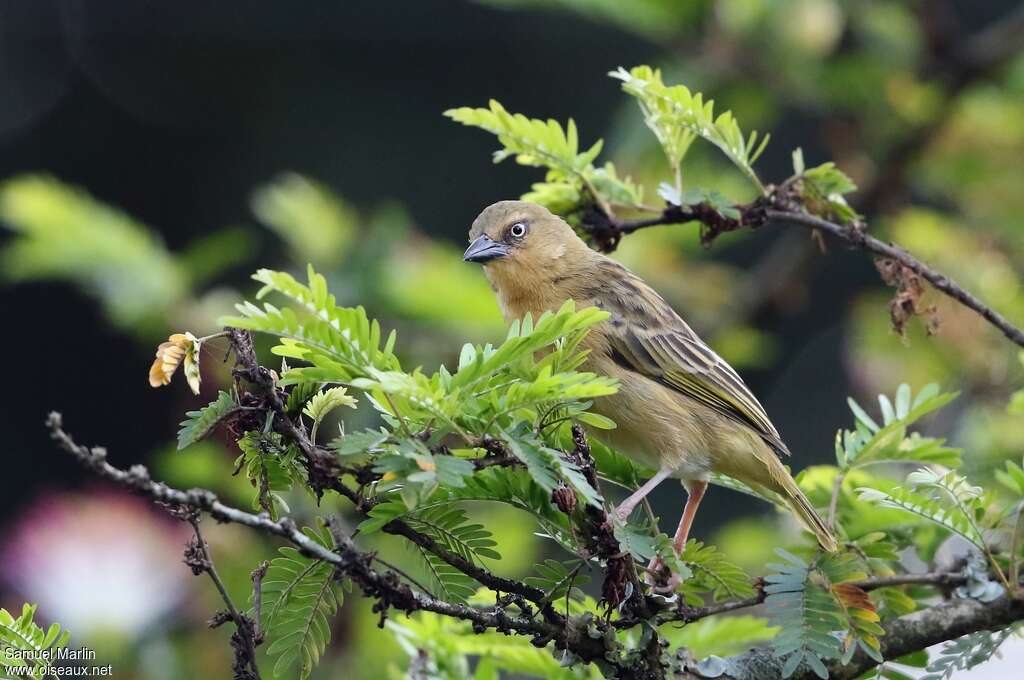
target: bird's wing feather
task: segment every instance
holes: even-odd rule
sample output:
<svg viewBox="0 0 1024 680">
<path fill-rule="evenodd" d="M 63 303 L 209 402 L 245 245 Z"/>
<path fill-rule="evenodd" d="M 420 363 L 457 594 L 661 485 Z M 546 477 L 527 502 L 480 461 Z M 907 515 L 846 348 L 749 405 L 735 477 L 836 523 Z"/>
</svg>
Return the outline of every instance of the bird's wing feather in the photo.
<svg viewBox="0 0 1024 680">
<path fill-rule="evenodd" d="M 620 295 L 606 288 L 595 296 L 594 304 L 612 313 L 606 331 L 613 359 L 625 368 L 640 373 L 705 404 L 753 429 L 777 452 L 788 455 L 789 451 L 761 405 L 733 368 L 702 341 L 662 298 L 639 279 L 630 274 L 629 290 L 632 295 Z"/>
</svg>

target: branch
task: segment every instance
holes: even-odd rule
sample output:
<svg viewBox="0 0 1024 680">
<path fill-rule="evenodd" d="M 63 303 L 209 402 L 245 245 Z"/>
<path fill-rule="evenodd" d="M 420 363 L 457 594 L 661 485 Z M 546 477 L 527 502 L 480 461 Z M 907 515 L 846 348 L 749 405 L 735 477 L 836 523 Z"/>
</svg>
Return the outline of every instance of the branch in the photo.
<svg viewBox="0 0 1024 680">
<path fill-rule="evenodd" d="M 783 211 L 768 209 L 765 215 L 770 219 L 792 223 L 809 229 L 823 231 L 843 240 L 852 246 L 894 261 L 927 280 L 933 287 L 964 306 L 974 311 L 1004 334 L 1009 340 L 1024 348 L 1024 331 L 1011 323 L 1002 315 L 991 308 L 948 276 L 932 268 L 901 247 L 884 242 L 856 228 L 837 224 L 803 212 Z"/>
<path fill-rule="evenodd" d="M 374 555 L 359 550 L 348 536 L 334 526 L 332 532 L 339 544 L 334 552 L 307 537 L 288 516 L 274 522 L 265 514 L 256 515 L 222 503 L 213 492 L 203 489 L 180 490 L 152 480 L 147 469 L 139 464 L 125 471 L 108 463 L 105 448 L 80 446 L 63 430 L 61 414 L 52 411 L 47 420 L 47 427 L 57 445 L 96 475 L 160 503 L 190 508 L 207 513 L 216 520 L 244 525 L 263 533 L 282 537 L 308 556 L 334 565 L 339 573 L 349 578 L 369 597 L 378 600 L 373 610 L 385 614 L 390 607 L 409 613 L 424 610 L 470 622 L 478 629 L 490 629 L 529 636 L 540 646 L 553 642 L 556 648 L 569 651 L 582 660 L 613 668 L 617 677 L 632 677 L 628 668 L 605 658 L 608 651 L 602 632 L 608 626 L 601 620 L 574 618 L 559 624 L 507 613 L 501 606 L 486 610 L 440 600 L 414 590 L 391 571 L 380 572 L 370 567 Z"/>
<path fill-rule="evenodd" d="M 945 641 L 955 639 L 974 632 L 1002 628 L 1024 618 L 1024 598 L 1004 596 L 988 604 L 968 599 L 949 600 L 883 624 L 886 633 L 881 638 L 881 654 L 888 661 Z M 689 669 L 689 678 L 716 677 L 726 679 L 744 680 L 781 677 L 782 659 L 776 658 L 769 649 L 755 649 L 746 653 L 724 659 L 721 674 L 705 675 L 696 669 Z M 859 650 L 848 664 L 841 664 L 836 661 L 828 665 L 830 680 L 852 680 L 878 664 Z M 791 676 L 791 680 L 810 680 L 818 676 L 804 664 Z"/>
<path fill-rule="evenodd" d="M 320 495 L 325 490 L 333 490 L 346 497 L 363 513 L 374 506 L 358 492 L 340 481 L 340 474 L 343 470 L 338 466 L 336 458 L 330 451 L 317 446 L 302 429 L 288 416 L 284 401 L 275 389 L 272 377 L 267 369 L 259 365 L 253 347 L 251 336 L 246 330 L 226 329 L 237 359 L 233 374 L 238 378 L 243 378 L 258 388 L 266 397 L 267 405 L 274 413 L 274 427 L 284 436 L 295 443 L 303 454 L 311 487 Z M 513 594 L 536 603 L 543 601 L 545 594 L 541 590 L 520 582 L 498 576 L 441 545 L 431 537 L 417 531 L 399 518 L 381 527 L 386 533 L 403 536 L 494 591 Z M 502 464 L 510 464 L 514 459 L 503 451 L 481 459 L 479 468 Z M 481 444 L 497 446 L 501 443 L 489 439 Z M 557 619 L 557 614 L 548 607 L 549 618 Z"/>
<path fill-rule="evenodd" d="M 105 448 L 80 446 L 63 430 L 61 415 L 55 412 L 50 414 L 46 424 L 57 444 L 95 474 L 161 503 L 208 513 L 218 521 L 240 524 L 288 540 L 307 556 L 332 564 L 340 574 L 352 580 L 367 596 L 377 600 L 374 609 L 384 614 L 391 608 L 410 613 L 421 609 L 472 623 L 476 629 L 489 629 L 530 636 L 539 647 L 552 641 L 557 649 L 568 650 L 582 661 L 597 663 L 619 678 L 661 678 L 665 668 L 616 661 L 613 647 L 605 633 L 609 624 L 589 617 L 569 617 L 561 624 L 510 613 L 501 605 L 487 610 L 446 602 L 414 590 L 393 572 L 372 569 L 373 554 L 360 551 L 334 520 L 328 523 L 338 545 L 334 552 L 308 538 L 288 516 L 274 522 L 265 514 L 257 515 L 223 504 L 211 491 L 200 489 L 182 490 L 151 480 L 147 469 L 139 464 L 125 471 L 107 463 Z M 966 599 L 948 600 L 932 607 L 886 623 L 881 652 L 887 660 L 980 630 L 997 629 L 1024 618 L 1024 598 L 1006 596 L 986 604 Z M 712 677 L 746 680 L 780 677 L 782 661 L 766 649 L 758 649 L 721 660 L 722 665 L 710 676 L 700 665 L 680 667 L 673 677 L 691 680 Z M 912 584 L 946 587 L 962 584 L 964 577 L 956 573 L 937 572 L 924 574 L 878 577 L 857 583 L 864 589 Z M 688 610 L 689 618 L 658 614 L 651 623 L 696 619 L 760 603 L 761 595 L 747 600 Z M 840 680 L 856 677 L 876 663 L 859 652 L 846 666 L 833 662 L 830 677 Z M 814 672 L 801 666 L 793 677 L 797 680 L 810 680 Z M 652 636 L 650 661 L 659 662 L 657 636 Z"/>
<path fill-rule="evenodd" d="M 763 603 L 766 596 L 762 584 L 758 583 L 757 594 L 748 598 L 698 607 L 690 607 L 680 600 L 675 606 L 659 612 L 652 618 L 656 625 L 664 623 L 676 622 L 689 623 L 715 615 L 753 607 Z M 913 585 L 924 586 L 932 586 L 944 592 L 967 583 L 968 579 L 964 573 L 957 571 L 915 573 L 874 577 L 849 583 L 866 591 L 874 590 L 885 587 Z M 612 623 L 616 628 L 629 628 L 647 620 L 623 618 Z"/>
<path fill-rule="evenodd" d="M 235 631 L 231 637 L 231 644 L 235 653 L 233 668 L 233 677 L 237 680 L 261 680 L 257 664 L 255 648 L 257 644 L 258 624 L 238 610 L 217 571 L 207 543 L 201 531 L 199 513 L 189 508 L 183 518 L 193 527 L 194 539 L 187 545 L 185 553 L 185 562 L 192 570 L 193 574 L 207 573 L 217 589 L 227 608 L 226 613 L 222 611 L 214 615 L 209 624 L 211 628 L 217 627 L 230 619 L 235 625 Z M 257 596 L 256 616 L 259 616 L 259 601 Z M 257 582 L 256 571 L 252 579 Z"/>
<path fill-rule="evenodd" d="M 706 202 L 687 206 L 669 206 L 657 217 L 633 221 L 620 221 L 592 210 L 584 218 L 583 224 L 603 251 L 613 250 L 623 235 L 654 226 L 697 222 L 702 225 L 701 242 L 709 243 L 720 234 L 743 228 L 756 228 L 773 221 L 798 225 L 813 231 L 826 232 L 855 248 L 867 251 L 896 263 L 927 280 L 933 287 L 964 306 L 974 311 L 1018 345 L 1024 348 L 1024 330 L 1016 326 L 948 276 L 932 268 L 898 245 L 886 243 L 868 234 L 860 226 L 839 224 L 808 213 L 790 196 L 782 196 L 789 181 L 777 188 L 767 197 L 748 204 L 735 206 L 740 212 L 740 219 L 726 218 Z"/>
</svg>

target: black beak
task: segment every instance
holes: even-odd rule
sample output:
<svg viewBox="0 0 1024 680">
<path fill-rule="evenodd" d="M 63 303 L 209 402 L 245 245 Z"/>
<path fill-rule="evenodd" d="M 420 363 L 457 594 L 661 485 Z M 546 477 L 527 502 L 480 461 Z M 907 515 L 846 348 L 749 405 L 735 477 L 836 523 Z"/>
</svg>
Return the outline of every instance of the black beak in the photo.
<svg viewBox="0 0 1024 680">
<path fill-rule="evenodd" d="M 465 252 L 463 257 L 464 261 L 469 262 L 485 263 L 508 255 L 510 250 L 507 245 L 493 240 L 485 235 L 481 235 L 472 242 Z"/>
</svg>

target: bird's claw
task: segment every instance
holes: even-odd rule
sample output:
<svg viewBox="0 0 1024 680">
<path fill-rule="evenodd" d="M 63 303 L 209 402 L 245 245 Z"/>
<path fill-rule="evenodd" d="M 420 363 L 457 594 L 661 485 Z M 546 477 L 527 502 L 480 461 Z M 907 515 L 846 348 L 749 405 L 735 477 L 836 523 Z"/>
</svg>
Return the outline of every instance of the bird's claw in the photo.
<svg viewBox="0 0 1024 680">
<path fill-rule="evenodd" d="M 667 579 L 664 578 L 667 569 L 660 557 L 654 557 L 647 566 L 645 577 L 645 581 L 651 586 L 653 593 L 664 595 L 672 595 L 681 582 L 681 577 L 676 573 L 669 574 Z"/>
</svg>

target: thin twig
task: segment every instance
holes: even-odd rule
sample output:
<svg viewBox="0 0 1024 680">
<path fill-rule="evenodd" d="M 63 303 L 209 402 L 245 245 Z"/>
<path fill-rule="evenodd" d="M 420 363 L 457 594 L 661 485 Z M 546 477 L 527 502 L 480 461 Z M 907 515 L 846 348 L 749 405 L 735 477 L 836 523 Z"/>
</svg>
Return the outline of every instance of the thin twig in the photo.
<svg viewBox="0 0 1024 680">
<path fill-rule="evenodd" d="M 992 325 L 999 329 L 1006 337 L 1018 345 L 1024 347 L 1024 331 L 1011 323 L 1003 316 L 987 305 L 948 276 L 930 267 L 901 247 L 884 242 L 866 233 L 862 230 L 840 225 L 806 213 L 768 209 L 765 214 L 769 219 L 781 221 L 823 231 L 843 240 L 855 247 L 895 261 L 927 280 L 933 287 L 977 313 Z"/>
<path fill-rule="evenodd" d="M 251 578 L 253 585 L 253 641 L 256 646 L 263 642 L 263 634 L 261 621 L 262 617 L 262 581 L 266 574 L 269 568 L 269 561 L 264 560 L 258 567 L 251 572 Z"/>
<path fill-rule="evenodd" d="M 240 653 L 236 652 L 236 678 L 241 668 L 247 666 L 256 680 L 260 680 L 260 674 L 256 660 L 255 642 L 256 636 L 255 624 L 244 615 L 239 612 L 217 570 L 207 543 L 202 533 L 198 516 L 192 516 L 187 520 L 193 529 L 195 537 L 195 545 L 201 556 L 201 567 L 211 579 L 225 604 L 229 615 L 235 626 L 237 639 L 241 642 L 242 648 Z"/>
</svg>

